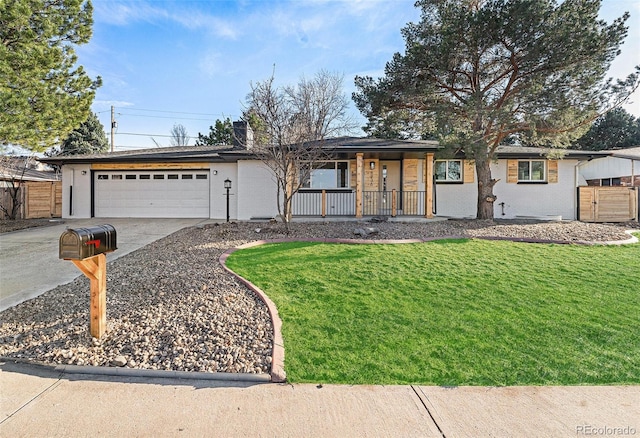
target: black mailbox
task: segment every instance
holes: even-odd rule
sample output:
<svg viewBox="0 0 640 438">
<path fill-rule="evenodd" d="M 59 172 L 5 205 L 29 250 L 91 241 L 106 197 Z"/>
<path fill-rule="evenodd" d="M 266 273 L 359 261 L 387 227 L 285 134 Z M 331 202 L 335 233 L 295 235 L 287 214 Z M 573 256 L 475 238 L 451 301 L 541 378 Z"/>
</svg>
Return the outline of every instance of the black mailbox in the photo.
<svg viewBox="0 0 640 438">
<path fill-rule="evenodd" d="M 110 252 L 116 250 L 116 229 L 111 225 L 105 224 L 86 228 L 68 229 L 60 236 L 59 245 L 59 258 L 67 260 L 80 260 L 100 254 Z"/>
</svg>

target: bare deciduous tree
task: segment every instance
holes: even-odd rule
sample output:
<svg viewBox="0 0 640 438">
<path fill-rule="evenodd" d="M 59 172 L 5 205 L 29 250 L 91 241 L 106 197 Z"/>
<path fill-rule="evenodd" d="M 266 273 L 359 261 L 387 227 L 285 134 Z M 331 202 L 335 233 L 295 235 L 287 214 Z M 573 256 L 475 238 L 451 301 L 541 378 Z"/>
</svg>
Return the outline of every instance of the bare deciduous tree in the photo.
<svg viewBox="0 0 640 438">
<path fill-rule="evenodd" d="M 187 146 L 190 138 L 185 127 L 181 124 L 175 124 L 171 130 L 171 134 L 170 141 L 171 146 Z"/>
<path fill-rule="evenodd" d="M 277 187 L 277 200 L 278 212 L 288 232 L 288 225 L 292 217 L 291 203 L 294 196 L 309 177 L 314 165 L 332 157 L 332 152 L 323 146 L 323 140 L 348 133 L 356 127 L 346 113 L 350 101 L 342 92 L 343 75 L 320 70 L 311 80 L 301 78 L 296 86 L 277 87 L 274 83 L 274 75 L 262 82 L 251 84 L 251 92 L 247 95 L 245 117 L 254 130 L 253 145 L 246 144 L 273 173 Z"/>
<path fill-rule="evenodd" d="M 21 186 L 24 175 L 26 171 L 34 160 L 33 157 L 21 158 L 23 157 L 14 157 L 3 154 L 0 158 L 0 174 L 3 185 L 2 190 L 10 196 L 6 197 L 4 196 L 0 197 L 0 210 L 7 219 L 12 220 L 16 219 L 22 205 Z"/>
</svg>

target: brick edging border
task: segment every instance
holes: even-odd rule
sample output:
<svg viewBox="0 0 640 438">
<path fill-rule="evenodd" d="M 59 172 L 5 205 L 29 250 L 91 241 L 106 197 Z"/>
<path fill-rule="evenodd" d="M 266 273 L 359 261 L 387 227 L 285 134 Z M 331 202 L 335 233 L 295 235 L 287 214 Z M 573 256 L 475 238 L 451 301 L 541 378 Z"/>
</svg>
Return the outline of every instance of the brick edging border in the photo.
<svg viewBox="0 0 640 438">
<path fill-rule="evenodd" d="M 360 244 L 400 244 L 423 243 L 440 240 L 457 239 L 504 240 L 527 243 L 541 243 L 595 245 L 614 245 L 638 243 L 639 239 L 631 234 L 638 230 L 629 230 L 624 232 L 630 235 L 630 239 L 619 241 L 598 242 L 555 240 L 524 238 L 515 238 L 491 236 L 464 236 L 460 235 L 442 236 L 419 239 L 398 239 L 394 240 L 388 239 L 350 239 L 328 238 L 283 238 L 252 241 L 227 250 L 219 257 L 219 261 L 225 271 L 232 275 L 256 294 L 267 307 L 272 321 L 274 342 L 272 352 L 271 381 L 277 383 L 286 382 L 286 373 L 284 367 L 285 352 L 281 329 L 283 325 L 274 302 L 257 286 L 227 267 L 226 261 L 231 254 L 239 250 L 272 243 L 308 242 L 327 243 Z"/>
</svg>

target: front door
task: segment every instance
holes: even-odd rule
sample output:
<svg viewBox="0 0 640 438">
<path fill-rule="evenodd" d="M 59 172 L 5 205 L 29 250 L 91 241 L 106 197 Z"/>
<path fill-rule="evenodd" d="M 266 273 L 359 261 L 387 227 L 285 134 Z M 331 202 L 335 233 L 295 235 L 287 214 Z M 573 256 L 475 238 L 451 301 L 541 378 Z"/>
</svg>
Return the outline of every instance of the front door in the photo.
<svg viewBox="0 0 640 438">
<path fill-rule="evenodd" d="M 379 161 L 380 175 L 380 179 L 381 199 L 379 203 L 380 215 L 392 215 L 392 190 L 396 190 L 396 210 L 402 210 L 400 193 L 401 191 L 401 161 Z"/>
</svg>

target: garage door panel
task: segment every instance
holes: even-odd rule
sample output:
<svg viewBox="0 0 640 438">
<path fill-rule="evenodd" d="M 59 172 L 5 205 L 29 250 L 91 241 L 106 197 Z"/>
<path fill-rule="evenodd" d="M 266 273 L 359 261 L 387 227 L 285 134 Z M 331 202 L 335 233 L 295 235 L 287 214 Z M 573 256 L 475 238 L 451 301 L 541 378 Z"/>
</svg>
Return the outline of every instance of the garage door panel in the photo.
<svg viewBox="0 0 640 438">
<path fill-rule="evenodd" d="M 96 172 L 95 179 L 94 205 L 96 217 L 152 217 L 156 218 L 167 217 L 185 218 L 196 217 L 209 218 L 209 182 L 208 171 L 200 171 L 196 173 L 206 176 L 197 179 L 193 171 L 179 171 L 173 170 L 169 172 L 130 172 L 106 171 Z M 183 178 L 183 175 L 191 175 L 191 178 Z"/>
</svg>

